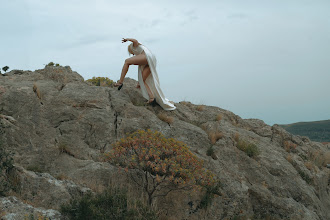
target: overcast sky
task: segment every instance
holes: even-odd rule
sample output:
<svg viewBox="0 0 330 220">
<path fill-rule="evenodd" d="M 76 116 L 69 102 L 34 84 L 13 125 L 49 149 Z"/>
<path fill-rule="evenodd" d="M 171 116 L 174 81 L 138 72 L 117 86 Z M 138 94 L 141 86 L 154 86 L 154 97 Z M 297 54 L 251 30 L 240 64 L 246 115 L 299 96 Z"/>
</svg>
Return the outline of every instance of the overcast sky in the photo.
<svg viewBox="0 0 330 220">
<path fill-rule="evenodd" d="M 42 68 L 51 61 L 69 66 L 87 79 L 93 76 L 104 76 L 118 81 L 124 60 L 128 57 L 127 44 L 121 44 L 121 38 L 136 38 L 156 55 L 158 62 L 157 69 L 163 91 L 167 98 L 176 102 L 186 100 L 194 103 L 217 106 L 231 111 L 243 118 L 256 118 L 264 120 L 268 124 L 283 124 L 301 121 L 309 121 L 330 119 L 330 0 L 189 0 L 145 1 L 81 0 L 1 0 L 0 27 L 0 67 L 7 65 L 12 69 L 34 70 Z M 137 80 L 137 66 L 131 66 L 127 76 Z"/>
</svg>

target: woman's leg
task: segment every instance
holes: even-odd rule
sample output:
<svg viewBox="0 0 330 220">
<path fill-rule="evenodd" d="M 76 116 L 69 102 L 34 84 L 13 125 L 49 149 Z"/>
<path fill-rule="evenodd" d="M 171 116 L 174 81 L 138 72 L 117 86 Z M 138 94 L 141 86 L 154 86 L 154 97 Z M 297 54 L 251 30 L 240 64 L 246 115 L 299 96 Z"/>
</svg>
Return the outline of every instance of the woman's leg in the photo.
<svg viewBox="0 0 330 220">
<path fill-rule="evenodd" d="M 143 69 L 142 74 L 143 81 L 149 96 L 149 99 L 154 99 L 154 95 L 152 93 L 147 83 L 146 84 L 146 80 L 151 73 L 150 67 L 148 66 L 147 66 Z"/>
<path fill-rule="evenodd" d="M 123 83 L 124 78 L 128 71 L 130 65 L 144 65 L 148 64 L 145 54 L 140 54 L 133 57 L 126 59 L 124 64 L 122 70 L 121 76 L 119 82 L 122 83 Z"/>
</svg>

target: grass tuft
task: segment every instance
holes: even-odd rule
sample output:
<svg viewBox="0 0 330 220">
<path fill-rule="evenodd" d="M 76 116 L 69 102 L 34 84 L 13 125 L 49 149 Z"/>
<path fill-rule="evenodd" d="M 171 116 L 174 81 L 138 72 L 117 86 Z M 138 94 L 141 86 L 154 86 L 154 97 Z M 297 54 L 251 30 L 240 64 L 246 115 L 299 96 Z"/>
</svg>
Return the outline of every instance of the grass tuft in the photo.
<svg viewBox="0 0 330 220">
<path fill-rule="evenodd" d="M 210 131 L 209 133 L 208 131 L 208 136 L 210 140 L 210 141 L 213 145 L 220 139 L 224 137 L 222 136 L 224 136 L 222 132 L 216 131 Z"/>
<path fill-rule="evenodd" d="M 165 114 L 166 113 L 159 113 L 157 116 L 159 119 L 169 124 L 172 124 L 174 122 L 174 118 Z"/>
<path fill-rule="evenodd" d="M 37 97 L 41 100 L 42 98 L 40 90 L 37 84 L 38 83 L 34 83 L 33 87 L 33 91 L 36 93 Z"/>
<path fill-rule="evenodd" d="M 222 114 L 219 114 L 217 115 L 215 120 L 217 121 L 221 121 L 222 119 Z"/>
<path fill-rule="evenodd" d="M 203 105 L 198 105 L 196 108 L 197 111 L 203 111 L 205 108 L 205 106 Z"/>
<path fill-rule="evenodd" d="M 246 142 L 242 140 L 239 140 L 236 145 L 239 150 L 240 148 L 240 150 L 245 152 L 248 156 L 254 158 L 260 154 L 258 147 L 254 144 Z"/>
<path fill-rule="evenodd" d="M 296 152 L 296 150 L 297 144 L 292 143 L 294 142 L 288 141 L 284 141 L 283 146 L 286 151 L 290 153 L 291 152 Z"/>
</svg>

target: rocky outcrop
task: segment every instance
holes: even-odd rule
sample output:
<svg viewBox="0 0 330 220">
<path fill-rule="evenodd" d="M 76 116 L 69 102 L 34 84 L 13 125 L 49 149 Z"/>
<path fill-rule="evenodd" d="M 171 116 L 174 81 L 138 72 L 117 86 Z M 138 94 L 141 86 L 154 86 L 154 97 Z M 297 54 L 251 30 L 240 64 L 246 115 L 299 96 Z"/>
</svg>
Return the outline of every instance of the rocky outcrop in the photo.
<svg viewBox="0 0 330 220">
<path fill-rule="evenodd" d="M 13 70 L 0 77 L 0 128 L 4 146 L 15 153 L 14 158 L 19 178 L 20 186 L 14 197 L 1 198 L 0 206 L 8 216 L 28 212 L 26 204 L 32 204 L 34 209 L 59 210 L 60 205 L 90 190 L 94 192 L 101 191 L 111 184 L 127 184 L 133 193 L 140 195 L 134 185 L 126 180 L 126 176 L 117 172 L 117 168 L 102 161 L 103 153 L 109 151 L 114 143 L 125 135 L 138 129 L 148 129 L 160 131 L 166 136 L 185 142 L 197 156 L 205 161 L 205 165 L 216 173 L 222 184 L 221 193 L 206 210 L 197 208 L 201 194 L 185 193 L 171 193 L 165 198 L 158 199 L 155 204 L 162 209 L 162 217 L 166 219 L 246 219 L 250 218 L 261 219 L 330 219 L 330 213 L 330 172 L 326 165 L 329 161 L 329 148 L 319 143 L 311 141 L 307 138 L 293 135 L 276 125 L 270 126 L 257 119 L 243 119 L 231 112 L 217 107 L 207 106 L 200 107 L 188 102 L 174 103 L 177 107 L 176 111 L 166 112 L 160 107 L 143 106 L 144 100 L 139 90 L 135 88 L 136 81 L 126 78 L 123 89 L 119 91 L 115 88 L 92 86 L 84 82 L 83 78 L 69 67 L 48 67 L 33 72 Z M 260 155 L 251 157 L 236 147 L 239 140 L 254 144 L 259 148 Z M 161 113 L 174 118 L 173 123 L 164 122 L 157 117 Z M 222 133 L 222 137 L 214 142 L 209 138 L 212 132 Z M 207 156 L 207 152 L 211 147 L 213 151 L 212 156 Z"/>
</svg>

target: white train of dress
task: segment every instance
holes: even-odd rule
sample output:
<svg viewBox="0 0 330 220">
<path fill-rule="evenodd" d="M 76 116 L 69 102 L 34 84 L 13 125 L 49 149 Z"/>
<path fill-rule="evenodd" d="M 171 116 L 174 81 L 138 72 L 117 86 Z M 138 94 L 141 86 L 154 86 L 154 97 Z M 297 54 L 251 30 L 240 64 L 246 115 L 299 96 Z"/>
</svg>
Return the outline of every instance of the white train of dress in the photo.
<svg viewBox="0 0 330 220">
<path fill-rule="evenodd" d="M 130 47 L 132 51 L 135 55 L 141 54 L 144 50 L 146 56 L 151 73 L 146 80 L 146 82 L 148 85 L 151 91 L 155 97 L 157 103 L 165 110 L 175 110 L 176 108 L 164 95 L 160 87 L 159 78 L 156 69 L 157 62 L 156 57 L 152 54 L 150 50 L 143 45 L 141 44 L 136 47 L 133 47 L 133 42 L 130 46 Z M 149 96 L 143 81 L 142 74 L 142 72 L 146 65 L 139 65 L 138 70 L 138 79 L 143 97 L 149 100 Z"/>
</svg>

